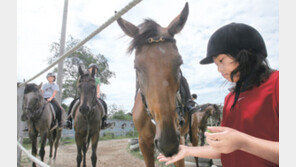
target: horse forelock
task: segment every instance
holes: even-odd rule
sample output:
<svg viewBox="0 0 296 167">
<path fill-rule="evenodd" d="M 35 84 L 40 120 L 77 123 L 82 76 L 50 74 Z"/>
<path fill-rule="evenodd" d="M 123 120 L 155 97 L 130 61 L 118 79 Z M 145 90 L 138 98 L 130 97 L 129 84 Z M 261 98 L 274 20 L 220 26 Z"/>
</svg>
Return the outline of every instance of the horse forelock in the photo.
<svg viewBox="0 0 296 167">
<path fill-rule="evenodd" d="M 145 44 L 149 37 L 155 37 L 159 35 L 159 33 L 158 28 L 161 26 L 151 19 L 145 19 L 143 23 L 139 25 L 140 31 L 140 32 L 136 37 L 135 36 L 131 42 L 130 47 L 129 45 L 128 52 L 130 53 L 135 49 Z"/>
<path fill-rule="evenodd" d="M 38 86 L 36 84 L 32 83 L 33 84 L 27 84 L 24 90 L 24 94 L 30 93 L 31 92 L 35 92 L 39 91 Z"/>
</svg>

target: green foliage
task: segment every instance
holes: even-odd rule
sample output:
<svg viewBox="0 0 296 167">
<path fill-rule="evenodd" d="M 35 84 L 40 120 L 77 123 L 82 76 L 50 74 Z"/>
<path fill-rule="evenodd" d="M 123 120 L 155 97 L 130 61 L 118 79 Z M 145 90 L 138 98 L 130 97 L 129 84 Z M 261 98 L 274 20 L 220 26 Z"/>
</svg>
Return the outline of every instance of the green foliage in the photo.
<svg viewBox="0 0 296 167">
<path fill-rule="evenodd" d="M 128 114 L 124 114 L 126 113 L 122 110 L 120 110 L 116 112 L 112 115 L 111 119 L 126 120 L 132 120 L 132 116 Z"/>
<path fill-rule="evenodd" d="M 126 115 L 126 110 L 124 110 L 123 106 L 118 106 L 115 104 L 111 104 L 113 105 L 108 106 L 109 116 L 110 119 L 127 120 L 132 120 L 132 115 L 128 113 Z"/>
<path fill-rule="evenodd" d="M 108 61 L 104 55 L 100 54 L 96 54 L 92 52 L 89 48 L 85 46 L 81 46 L 81 47 L 69 56 L 64 60 L 64 68 L 63 91 L 62 99 L 64 99 L 68 97 L 74 97 L 72 98 L 78 97 L 78 93 L 76 88 L 76 83 L 78 76 L 78 66 L 80 65 L 85 69 L 92 63 L 96 63 L 99 67 L 99 69 L 96 77 L 99 77 L 101 83 L 105 84 L 109 84 L 109 79 L 114 76 L 115 78 L 115 73 L 109 70 L 109 66 Z M 53 55 L 52 56 L 48 58 L 48 63 L 50 64 L 59 58 L 59 54 L 60 44 L 57 42 L 52 42 L 50 50 Z M 64 50 L 68 50 L 70 49 L 79 43 L 80 41 L 79 39 L 75 39 L 71 36 L 67 38 L 69 39 L 66 44 L 66 49 Z M 57 66 L 54 70 L 55 73 L 57 70 Z M 102 97 L 106 97 L 105 96 L 102 92 Z"/>
<path fill-rule="evenodd" d="M 63 108 L 66 113 L 68 110 L 68 106 L 63 103 L 61 105 Z"/>
</svg>

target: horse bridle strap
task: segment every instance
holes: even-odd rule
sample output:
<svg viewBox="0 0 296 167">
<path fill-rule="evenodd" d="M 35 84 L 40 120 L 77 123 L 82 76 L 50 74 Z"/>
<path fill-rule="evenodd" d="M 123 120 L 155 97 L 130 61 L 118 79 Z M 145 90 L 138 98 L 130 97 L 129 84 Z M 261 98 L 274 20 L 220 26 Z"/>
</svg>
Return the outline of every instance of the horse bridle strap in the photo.
<svg viewBox="0 0 296 167">
<path fill-rule="evenodd" d="M 144 94 L 142 93 L 140 89 L 139 90 L 141 95 L 142 103 L 144 104 L 145 110 L 147 114 L 150 118 L 152 123 L 155 125 L 156 125 L 156 123 L 151 113 L 148 108 Z"/>
<path fill-rule="evenodd" d="M 158 37 L 151 37 L 147 39 L 147 43 L 151 44 L 151 43 L 166 42 L 175 42 L 176 40 L 172 37 L 156 36 Z"/>
</svg>

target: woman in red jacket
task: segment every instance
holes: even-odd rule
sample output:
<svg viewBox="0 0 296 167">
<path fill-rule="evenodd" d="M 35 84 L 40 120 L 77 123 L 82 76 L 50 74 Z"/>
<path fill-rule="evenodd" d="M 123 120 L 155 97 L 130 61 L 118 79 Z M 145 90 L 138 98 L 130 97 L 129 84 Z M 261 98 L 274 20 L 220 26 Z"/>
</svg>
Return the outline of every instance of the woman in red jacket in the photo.
<svg viewBox="0 0 296 167">
<path fill-rule="evenodd" d="M 165 161 L 167 165 L 175 162 L 187 156 L 193 156 L 214 159 L 221 158 L 223 167 L 263 167 L 278 166 L 279 162 L 279 71 L 272 70 L 268 65 L 266 58 L 267 53 L 264 41 L 259 32 L 249 25 L 238 23 L 231 23 L 220 28 L 212 35 L 208 42 L 206 58 L 200 61 L 200 64 L 216 63 L 218 70 L 225 79 L 236 84 L 231 91 L 226 97 L 224 102 L 223 115 L 221 127 L 207 127 L 212 133 L 206 132 L 208 146 L 198 147 L 189 147 L 180 145 L 178 154 L 171 157 L 164 157 L 161 153 L 158 157 L 159 161 Z"/>
</svg>

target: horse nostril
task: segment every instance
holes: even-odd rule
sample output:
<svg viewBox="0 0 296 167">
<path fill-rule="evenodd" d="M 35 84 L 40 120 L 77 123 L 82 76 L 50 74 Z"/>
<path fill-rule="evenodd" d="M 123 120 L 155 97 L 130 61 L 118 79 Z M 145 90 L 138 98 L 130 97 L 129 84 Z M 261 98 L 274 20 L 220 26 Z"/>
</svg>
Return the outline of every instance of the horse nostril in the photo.
<svg viewBox="0 0 296 167">
<path fill-rule="evenodd" d="M 160 148 L 158 146 L 158 139 L 155 139 L 154 142 L 156 148 Z"/>
<path fill-rule="evenodd" d="M 89 111 L 89 107 L 87 106 L 81 106 L 79 110 L 81 110 L 79 111 L 84 113 L 88 111 Z"/>
</svg>

